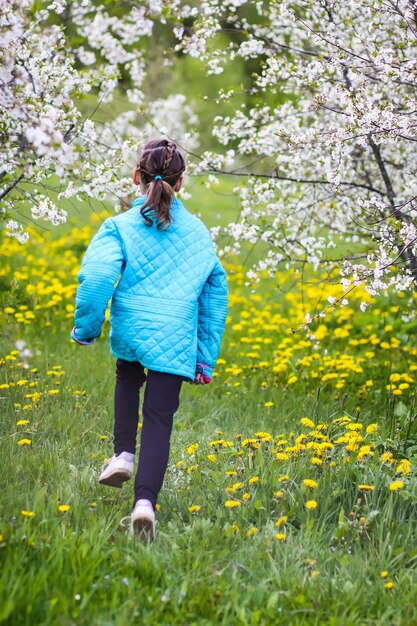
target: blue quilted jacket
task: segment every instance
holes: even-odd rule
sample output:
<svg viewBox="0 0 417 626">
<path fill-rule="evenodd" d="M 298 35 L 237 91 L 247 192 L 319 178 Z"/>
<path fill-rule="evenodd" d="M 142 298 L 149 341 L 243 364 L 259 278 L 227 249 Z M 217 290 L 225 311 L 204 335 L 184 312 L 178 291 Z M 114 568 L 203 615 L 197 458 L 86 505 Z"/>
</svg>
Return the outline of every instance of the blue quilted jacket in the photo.
<svg viewBox="0 0 417 626">
<path fill-rule="evenodd" d="M 211 378 L 221 344 L 227 312 L 227 286 L 225 272 L 216 255 L 209 232 L 199 219 L 189 213 L 177 197 L 173 200 L 171 211 L 173 222 L 165 231 L 158 230 L 155 223 L 151 226 L 146 225 L 140 211 L 146 195 L 136 200 L 127 212 L 107 219 L 93 238 L 87 250 L 78 275 L 79 285 L 76 295 L 75 324 L 74 331 L 77 341 L 88 343 L 100 335 L 108 302 L 112 298 L 110 313 L 110 346 L 114 356 L 129 361 L 138 361 L 149 369 L 177 374 L 193 381 L 196 372 L 201 372 Z"/>
</svg>

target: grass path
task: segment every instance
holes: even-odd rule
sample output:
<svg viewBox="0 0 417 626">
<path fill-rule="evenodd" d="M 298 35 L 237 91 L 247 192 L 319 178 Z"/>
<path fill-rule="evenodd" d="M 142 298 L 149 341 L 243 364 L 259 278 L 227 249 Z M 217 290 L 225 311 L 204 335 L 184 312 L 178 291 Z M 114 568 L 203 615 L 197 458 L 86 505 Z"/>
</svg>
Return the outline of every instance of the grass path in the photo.
<svg viewBox="0 0 417 626">
<path fill-rule="evenodd" d="M 108 351 L 106 332 L 91 350 L 69 343 L 76 267 L 94 226 L 88 225 L 57 239 L 36 240 L 23 251 L 0 245 L 4 278 L 18 281 L 2 300 L 0 471 L 0 623 L 15 625 L 114 625 L 147 624 L 302 625 L 417 625 L 416 530 L 415 379 L 417 350 L 409 339 L 416 330 L 397 315 L 401 302 L 381 300 L 360 317 L 355 310 L 363 294 L 316 326 L 314 338 L 288 332 L 303 319 L 305 299 L 318 300 L 315 286 L 277 298 L 271 281 L 263 280 L 255 290 L 245 287 L 241 268 L 229 265 L 231 303 L 224 347 L 213 384 L 204 389 L 185 385 L 173 432 L 170 462 L 157 516 L 157 542 L 147 547 L 136 542 L 119 523 L 132 506 L 132 484 L 119 491 L 99 486 L 96 480 L 103 460 L 112 454 L 111 438 L 114 361 Z"/>
</svg>

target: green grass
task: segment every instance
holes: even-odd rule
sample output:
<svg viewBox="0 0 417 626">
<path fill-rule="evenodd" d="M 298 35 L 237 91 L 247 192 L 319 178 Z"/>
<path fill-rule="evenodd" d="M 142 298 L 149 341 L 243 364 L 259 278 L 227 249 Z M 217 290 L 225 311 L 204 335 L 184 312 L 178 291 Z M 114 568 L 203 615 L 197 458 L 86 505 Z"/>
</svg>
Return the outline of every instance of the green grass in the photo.
<svg viewBox="0 0 417 626">
<path fill-rule="evenodd" d="M 89 236 L 97 228 L 86 220 L 88 236 L 67 228 L 11 251 L 9 240 L 0 249 L 5 276 L 12 281 L 13 292 L 2 294 L 0 373 L 2 419 L 0 426 L 0 623 L 55 625 L 205 624 L 242 625 L 417 625 L 416 592 L 417 483 L 415 465 L 415 349 L 411 341 L 416 326 L 403 324 L 398 313 L 402 300 L 382 299 L 363 316 L 355 312 L 362 295 L 314 329 L 320 342 L 318 349 L 302 335 L 287 332 L 304 318 L 300 284 L 289 298 L 275 290 L 276 279 L 264 280 L 254 288 L 244 286 L 244 275 L 240 267 L 228 266 L 231 294 L 230 313 L 217 376 L 209 387 L 184 386 L 172 436 L 170 463 L 159 503 L 156 543 L 142 546 L 119 523 L 132 509 L 132 483 L 119 490 L 98 486 L 97 478 L 104 458 L 112 454 L 114 363 L 107 346 L 108 325 L 93 348 L 83 348 L 69 342 L 74 272 Z M 312 464 L 313 448 L 288 451 L 288 459 L 277 459 L 276 452 L 292 448 L 302 434 L 304 443 L 319 444 L 322 431 L 334 447 L 323 455 L 323 466 Z M 350 451 L 338 440 L 350 425 L 361 427 L 363 441 Z M 214 195 L 198 186 L 195 205 L 208 216 Z M 24 340 L 34 355 L 27 360 L 12 352 L 18 339 Z M 225 215 L 234 210 L 232 195 L 220 199 L 216 210 Z M 403 476 L 396 471 L 400 458 L 411 459 L 411 472 Z M 380 456 L 390 451 L 398 464 L 391 465 Z M 391 492 L 389 487 L 396 480 L 404 481 L 403 489 Z M 299 423 L 304 416 L 313 420 L 316 430 Z M 363 445 L 372 445 L 372 453 L 358 458 Z M 317 480 L 318 488 L 311 491 L 302 480 Z M 309 498 L 318 501 L 317 509 L 306 509 Z M 373 492 L 357 489 L 361 483 L 374 486 Z M 241 503 L 235 509 L 224 506 L 229 499 Z M 17 307 L 24 302 L 34 319 Z M 366 433 L 367 426 L 377 423 L 377 432 Z M 304 296 L 315 302 L 318 289 Z M 69 505 L 69 512 L 59 512 L 59 505 Z M 285 515 L 288 519 L 277 528 L 276 522 Z M 195 514 L 188 509 L 194 505 L 201 507 Z M 280 276 L 281 285 L 293 277 Z M 37 287 L 26 293 L 26 283 Z M 63 300 L 50 300 L 58 292 Z M 348 415 L 342 424 L 333 421 Z M 219 191 L 231 194 L 226 185 Z M 35 513 L 28 518 L 21 511 Z"/>
</svg>

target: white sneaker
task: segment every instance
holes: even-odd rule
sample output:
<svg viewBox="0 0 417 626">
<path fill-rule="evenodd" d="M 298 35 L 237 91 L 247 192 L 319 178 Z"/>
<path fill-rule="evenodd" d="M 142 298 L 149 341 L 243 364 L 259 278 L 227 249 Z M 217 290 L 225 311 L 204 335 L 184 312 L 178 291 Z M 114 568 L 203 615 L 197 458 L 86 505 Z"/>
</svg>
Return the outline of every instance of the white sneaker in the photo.
<svg viewBox="0 0 417 626">
<path fill-rule="evenodd" d="M 131 527 L 132 533 L 136 535 L 139 540 L 146 542 L 146 541 L 155 539 L 155 513 L 151 502 L 146 499 L 139 499 L 136 503 L 131 516 Z"/>
<path fill-rule="evenodd" d="M 105 485 L 113 487 L 121 488 L 124 482 L 132 478 L 134 466 L 134 455 L 127 452 L 122 452 L 117 456 L 115 455 L 105 462 L 103 468 L 104 468 L 99 477 L 99 483 Z"/>
</svg>

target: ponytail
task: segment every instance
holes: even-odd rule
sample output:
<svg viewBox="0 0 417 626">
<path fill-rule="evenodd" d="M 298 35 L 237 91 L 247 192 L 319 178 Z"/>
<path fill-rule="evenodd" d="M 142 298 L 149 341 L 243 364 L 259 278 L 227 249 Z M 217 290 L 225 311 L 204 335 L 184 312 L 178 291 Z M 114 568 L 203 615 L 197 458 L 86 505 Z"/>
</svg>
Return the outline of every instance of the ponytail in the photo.
<svg viewBox="0 0 417 626">
<path fill-rule="evenodd" d="M 175 143 L 167 140 L 154 140 L 147 143 L 140 157 L 137 168 L 143 183 L 147 188 L 147 198 L 141 209 L 141 213 L 149 227 L 153 224 L 153 218 L 157 218 L 157 227 L 160 231 L 168 228 L 172 221 L 170 209 L 175 195 L 174 188 L 185 170 L 185 162 Z"/>
</svg>

